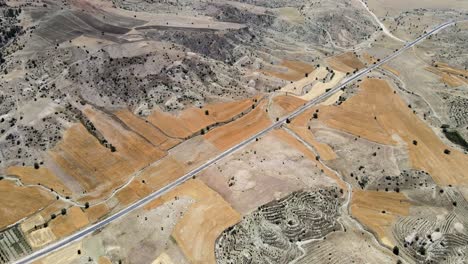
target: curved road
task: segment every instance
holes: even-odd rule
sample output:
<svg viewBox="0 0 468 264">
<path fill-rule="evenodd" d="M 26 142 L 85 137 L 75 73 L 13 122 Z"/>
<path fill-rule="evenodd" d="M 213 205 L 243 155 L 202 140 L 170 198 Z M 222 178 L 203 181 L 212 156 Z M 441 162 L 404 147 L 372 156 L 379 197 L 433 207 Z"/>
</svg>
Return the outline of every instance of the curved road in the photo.
<svg viewBox="0 0 468 264">
<path fill-rule="evenodd" d="M 77 241 L 112 222 L 126 215 L 132 211 L 143 206 L 152 200 L 162 195 L 178 185 L 191 178 L 206 168 L 248 144 L 258 138 L 279 127 L 284 124 L 286 120 L 291 119 L 299 115 L 311 107 L 320 102 L 352 82 L 389 61 L 398 56 L 406 50 L 414 46 L 429 36 L 435 34 L 439 31 L 456 23 L 456 21 L 449 21 L 430 30 L 412 42 L 408 42 L 405 46 L 383 59 L 379 62 L 359 71 L 346 79 L 340 84 L 327 92 L 308 102 L 291 113 L 282 118 L 268 127 L 249 138 L 228 149 L 199 167 L 189 172 L 175 181 L 169 184 L 157 191 L 140 200 L 139 200 L 111 216 L 85 228 L 68 237 L 47 246 L 15 262 L 19 264 L 30 263 L 36 260 L 62 248 L 73 242 Z"/>
</svg>

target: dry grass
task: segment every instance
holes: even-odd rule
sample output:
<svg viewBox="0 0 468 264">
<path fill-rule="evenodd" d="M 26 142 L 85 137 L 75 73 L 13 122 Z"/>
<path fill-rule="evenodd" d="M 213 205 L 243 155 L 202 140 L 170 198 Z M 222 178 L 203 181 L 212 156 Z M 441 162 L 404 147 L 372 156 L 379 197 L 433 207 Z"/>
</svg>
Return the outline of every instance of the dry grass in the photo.
<svg viewBox="0 0 468 264">
<path fill-rule="evenodd" d="M 214 253 L 215 241 L 224 229 L 237 223 L 241 218 L 240 214 L 236 211 L 217 193 L 198 180 L 189 180 L 158 199 L 152 202 L 144 208 L 149 209 L 154 208 L 176 197 L 188 196 L 195 200 L 194 202 L 176 225 L 173 231 L 172 235 L 189 261 L 192 263 L 215 263 L 215 257 Z"/>
<path fill-rule="evenodd" d="M 400 193 L 390 192 L 392 193 L 384 192 L 370 191 L 354 190 L 352 196 L 351 205 L 350 207 L 352 216 L 358 219 L 362 223 L 372 230 L 384 244 L 393 247 L 394 243 L 391 239 L 392 235 L 391 232 L 392 226 L 399 216 L 407 216 L 409 213 L 410 203 L 404 195 Z"/>
<path fill-rule="evenodd" d="M 2 228 L 12 224 L 23 218 L 31 215 L 55 201 L 54 197 L 45 191 L 41 189 L 33 187 L 26 187 L 18 186 L 13 182 L 5 180 L 1 180 L 0 183 L 0 228 Z"/>
<path fill-rule="evenodd" d="M 271 122 L 265 112 L 266 103 L 263 101 L 253 110 L 247 114 L 240 118 L 221 127 L 216 128 L 207 133 L 204 137 L 206 139 L 217 147 L 221 150 L 227 149 L 258 132 L 271 124 Z"/>
</svg>

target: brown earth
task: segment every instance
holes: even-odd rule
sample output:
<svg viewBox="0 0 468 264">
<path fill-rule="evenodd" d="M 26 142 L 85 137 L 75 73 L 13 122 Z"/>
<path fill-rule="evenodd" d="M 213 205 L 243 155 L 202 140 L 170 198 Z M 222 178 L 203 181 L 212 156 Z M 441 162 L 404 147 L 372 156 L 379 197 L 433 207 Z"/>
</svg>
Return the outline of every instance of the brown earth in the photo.
<svg viewBox="0 0 468 264">
<path fill-rule="evenodd" d="M 354 53 L 350 52 L 347 52 L 336 56 L 330 57 L 326 59 L 326 63 L 332 68 L 335 70 L 346 73 L 348 72 L 351 73 L 355 70 L 358 70 L 364 68 L 365 66 L 357 57 Z"/>
<path fill-rule="evenodd" d="M 329 106 L 321 108 L 318 120 L 331 127 L 383 144 L 396 144 L 396 139 L 400 142 L 395 135 L 404 141 L 408 147 L 411 164 L 414 168 L 428 172 L 438 185 L 468 185 L 468 156 L 453 148 L 446 146 L 431 129 L 424 122 L 419 119 L 398 95 L 394 93 L 386 81 L 375 79 L 365 79 L 361 84 L 361 92 L 349 99 L 339 106 Z M 444 154 L 445 149 L 450 150 L 450 154 Z M 413 144 L 413 140 L 417 141 L 417 145 Z"/>
<path fill-rule="evenodd" d="M 6 180 L 0 180 L 0 216 L 0 228 L 5 227 L 14 223 L 23 218 L 31 215 L 53 202 L 55 198 L 45 191 L 35 187 L 26 187 L 18 186 L 13 182 Z"/>
<path fill-rule="evenodd" d="M 45 187 L 50 188 L 59 193 L 63 195 L 71 195 L 72 193 L 67 186 L 64 185 L 58 177 L 46 168 L 42 167 L 38 169 L 31 167 L 27 167 L 13 166 L 15 167 L 10 167 L 5 171 L 10 175 L 16 176 L 20 179 L 23 184 L 28 185 L 34 185 L 39 184 Z"/>
<path fill-rule="evenodd" d="M 394 247 L 394 241 L 392 241 L 392 236 L 391 232 L 392 226 L 399 216 L 407 216 L 409 213 L 409 209 L 411 205 L 407 198 L 401 193 L 354 190 L 352 194 L 352 198 L 350 206 L 351 214 L 360 222 L 372 230 L 382 242 L 390 247 Z"/>
<path fill-rule="evenodd" d="M 194 202 L 176 225 L 173 231 L 172 236 L 180 247 L 187 258 L 192 263 L 216 263 L 214 253 L 215 241 L 224 229 L 237 223 L 241 218 L 240 214 L 233 209 L 220 195 L 208 187 L 202 182 L 198 180 L 189 180 L 158 199 L 144 207 L 148 210 L 154 208 L 176 197 L 181 197 L 188 196 L 195 200 Z"/>
<path fill-rule="evenodd" d="M 213 144 L 221 150 L 227 149 L 258 132 L 271 124 L 271 122 L 268 117 L 265 111 L 266 102 L 262 101 L 256 108 L 247 114 L 240 118 L 221 127 L 216 128 L 204 135 L 204 138 Z"/>
</svg>

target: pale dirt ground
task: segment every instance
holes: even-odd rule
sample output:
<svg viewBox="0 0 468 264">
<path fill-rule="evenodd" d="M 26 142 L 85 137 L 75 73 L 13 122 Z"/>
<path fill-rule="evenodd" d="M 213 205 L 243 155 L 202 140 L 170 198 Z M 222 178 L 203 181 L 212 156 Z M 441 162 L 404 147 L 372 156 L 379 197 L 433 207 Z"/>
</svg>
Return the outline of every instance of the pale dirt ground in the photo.
<svg viewBox="0 0 468 264">
<path fill-rule="evenodd" d="M 255 210 L 257 207 L 274 199 L 278 199 L 293 191 L 314 186 L 329 186 L 337 183 L 332 179 L 320 172 L 321 168 L 317 166 L 313 159 L 291 145 L 281 137 L 275 131 L 260 139 L 256 142 L 249 145 L 220 162 L 204 171 L 199 178 L 212 188 L 222 195 L 224 199 L 243 215 Z"/>
<path fill-rule="evenodd" d="M 419 8 L 436 9 L 449 9 L 468 10 L 468 3 L 463 0 L 449 0 L 445 1 L 431 0 L 420 1 L 422 0 L 366 0 L 371 11 L 375 13 L 379 18 L 384 17 L 387 13 L 391 16 L 395 16 L 402 12 L 410 10 Z"/>
<path fill-rule="evenodd" d="M 468 164 L 468 157 L 462 153 L 445 145 L 424 122 L 420 120 L 392 90 L 386 81 L 374 79 L 366 79 L 361 85 L 361 92 L 338 107 L 326 107 L 320 110 L 319 121 L 323 122 L 328 126 L 383 144 L 396 145 L 393 134 L 397 134 L 407 144 L 411 163 L 414 168 L 429 172 L 436 182 L 441 185 L 455 184 L 466 185 L 468 176 L 465 164 Z M 444 154 L 444 149 L 451 149 L 451 155 Z M 418 146 L 413 145 L 412 140 L 418 140 Z"/>
<path fill-rule="evenodd" d="M 396 263 L 398 259 L 390 250 L 382 249 L 382 247 L 371 234 L 362 231 L 351 218 L 351 217 L 347 215 L 340 216 L 340 222 L 346 231 L 339 230 L 330 234 L 325 239 L 302 245 L 307 254 L 297 262 L 299 264 L 322 263 L 328 260 L 333 263 Z"/>
<path fill-rule="evenodd" d="M 339 84 L 340 81 L 344 78 L 346 74 L 342 72 L 336 71 L 335 70 L 335 74 L 331 80 L 325 83 L 321 82 L 319 82 L 313 85 L 309 92 L 299 97 L 302 99 L 308 101 L 312 100 L 326 92 L 327 89 L 330 89 L 334 87 Z"/>
<path fill-rule="evenodd" d="M 280 91 L 287 93 L 291 93 L 295 95 L 302 95 L 304 87 L 317 83 L 316 79 L 318 78 L 319 80 L 325 78 L 326 74 L 327 76 L 327 71 L 325 67 L 319 67 L 311 72 L 308 76 L 309 77 L 304 77 L 283 87 L 282 87 Z"/>
</svg>

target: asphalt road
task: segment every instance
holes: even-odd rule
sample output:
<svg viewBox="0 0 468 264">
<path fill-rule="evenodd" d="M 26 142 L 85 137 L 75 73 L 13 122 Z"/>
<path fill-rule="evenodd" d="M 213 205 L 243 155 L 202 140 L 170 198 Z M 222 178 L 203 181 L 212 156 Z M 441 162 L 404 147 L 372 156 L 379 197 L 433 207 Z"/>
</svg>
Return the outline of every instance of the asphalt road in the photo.
<svg viewBox="0 0 468 264">
<path fill-rule="evenodd" d="M 413 41 L 408 43 L 403 47 L 397 51 L 374 64 L 357 72 L 346 79 L 342 83 L 307 103 L 268 127 L 249 138 L 226 150 L 217 156 L 195 169 L 157 191 L 140 200 L 139 200 L 120 211 L 109 217 L 83 229 L 68 237 L 47 246 L 15 262 L 19 264 L 30 263 L 53 252 L 66 246 L 71 243 L 79 240 L 112 222 L 126 215 L 132 211 L 143 206 L 152 200 L 162 195 L 178 185 L 191 178 L 206 168 L 234 152 L 258 138 L 263 136 L 274 129 L 279 127 L 285 123 L 287 119 L 292 119 L 305 111 L 312 106 L 325 99 L 337 91 L 387 62 L 398 56 L 406 50 L 414 46 L 421 41 L 443 29 L 456 23 L 456 21 L 449 21 L 434 28 Z"/>
</svg>

